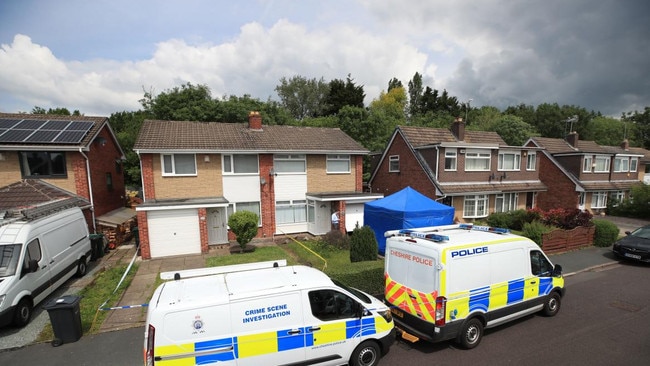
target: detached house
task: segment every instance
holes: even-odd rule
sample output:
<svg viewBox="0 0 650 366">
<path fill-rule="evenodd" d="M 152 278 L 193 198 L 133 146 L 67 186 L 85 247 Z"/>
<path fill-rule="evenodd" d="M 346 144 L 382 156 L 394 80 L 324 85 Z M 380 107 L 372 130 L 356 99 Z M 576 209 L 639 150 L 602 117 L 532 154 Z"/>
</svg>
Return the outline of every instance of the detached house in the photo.
<svg viewBox="0 0 650 366">
<path fill-rule="evenodd" d="M 77 199 L 85 209 L 85 214 L 91 232 L 95 232 L 97 223 L 112 212 L 125 207 L 125 189 L 122 168 L 124 154 L 108 122 L 108 118 L 101 117 L 0 113 L 0 186 L 7 197 L 15 197 L 16 199 L 4 199 L 0 205 L 3 210 L 29 205 L 39 204 L 68 197 Z"/>
<path fill-rule="evenodd" d="M 504 212 L 522 208 L 530 208 L 535 207 L 537 193 L 547 190 L 539 178 L 539 164 L 537 157 L 540 149 L 533 147 L 508 146 L 497 133 L 482 131 L 466 131 L 464 122 L 459 117 L 453 124 L 451 129 L 404 126 L 397 127 L 375 167 L 369 182 L 369 188 L 371 192 L 389 195 L 409 186 L 426 195 L 455 208 L 457 221 L 468 221 L 486 217 L 493 212 Z"/>
<path fill-rule="evenodd" d="M 166 256 L 208 252 L 210 245 L 226 244 L 234 238 L 227 225 L 229 215 L 240 210 L 252 211 L 260 216 L 258 238 L 272 238 L 276 235 L 299 233 L 323 234 L 330 231 L 332 213 L 338 213 L 341 231 L 351 231 L 356 224 L 363 225 L 363 203 L 382 196 L 362 192 L 362 158 L 369 152 L 339 129 L 268 125 L 262 125 L 262 116 L 257 112 L 250 112 L 248 124 L 232 123 L 148 120 L 144 122 L 134 147 L 141 161 L 144 202 L 136 208 L 139 228 L 141 254 L 144 259 Z"/>
<path fill-rule="evenodd" d="M 564 139 L 536 137 L 531 138 L 525 145 L 531 147 L 543 148 L 540 155 L 540 161 L 542 173 L 540 177 L 549 188 L 547 192 L 539 193 L 539 207 L 546 210 L 554 208 L 577 208 L 583 210 L 588 210 L 595 214 L 603 212 L 606 208 L 609 199 L 622 200 L 628 196 L 632 186 L 640 182 L 642 178 L 640 173 L 645 171 L 645 159 L 642 149 L 630 148 L 626 140 L 618 147 L 599 145 L 593 141 L 580 141 L 578 133 L 572 132 Z"/>
</svg>

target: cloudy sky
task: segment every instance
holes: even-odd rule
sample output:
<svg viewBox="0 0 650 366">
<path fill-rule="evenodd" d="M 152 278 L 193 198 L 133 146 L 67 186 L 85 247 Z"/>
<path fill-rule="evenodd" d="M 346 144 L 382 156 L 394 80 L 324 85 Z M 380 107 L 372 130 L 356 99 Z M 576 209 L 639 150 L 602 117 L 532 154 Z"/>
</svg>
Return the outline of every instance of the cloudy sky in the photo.
<svg viewBox="0 0 650 366">
<path fill-rule="evenodd" d="M 281 77 L 303 76 L 308 78 L 345 79 L 349 73 L 358 85 L 364 85 L 366 104 L 376 98 L 394 76 L 406 86 L 416 71 L 423 75 L 424 86 L 446 91 L 464 101 L 472 99 L 471 106 L 491 105 L 501 108 L 522 103 L 535 106 L 541 103 L 572 104 L 615 117 L 650 105 L 650 3 L 646 0 L 414 0 L 281 0 L 235 1 L 209 0 L 0 0 L 0 112 L 29 112 L 35 106 L 46 108 L 64 107 L 90 115 L 109 116 L 112 112 L 137 110 L 145 89 L 158 93 L 188 82 L 208 85 L 214 97 L 248 94 L 261 100 L 278 99 L 274 89 Z"/>
</svg>

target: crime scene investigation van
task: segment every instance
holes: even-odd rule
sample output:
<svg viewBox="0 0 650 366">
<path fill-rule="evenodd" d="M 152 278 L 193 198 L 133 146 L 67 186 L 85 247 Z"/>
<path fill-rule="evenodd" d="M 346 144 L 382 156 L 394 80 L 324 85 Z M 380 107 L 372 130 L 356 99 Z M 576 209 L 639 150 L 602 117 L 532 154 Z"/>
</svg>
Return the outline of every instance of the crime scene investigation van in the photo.
<svg viewBox="0 0 650 366">
<path fill-rule="evenodd" d="M 390 310 L 382 301 L 360 291 L 341 284 L 314 268 L 299 265 L 287 266 L 285 260 L 263 262 L 162 273 L 160 278 L 168 280 L 156 289 L 149 304 L 144 339 L 144 365 L 236 365 L 240 366 L 285 365 L 340 365 L 367 366 L 376 365 L 395 340 L 395 331 Z"/>
<path fill-rule="evenodd" d="M 480 343 L 484 330 L 538 311 L 547 316 L 553 316 L 559 311 L 564 290 L 564 280 L 561 274 L 561 266 L 552 264 L 536 243 L 527 238 L 512 234 L 506 229 L 466 224 L 459 224 L 434 227 L 386 231 L 385 284 L 385 301 L 391 308 L 398 333 L 405 339 L 414 342 L 420 339 L 435 342 L 453 339 L 463 348 L 472 349 Z"/>
<path fill-rule="evenodd" d="M 81 209 L 68 201 L 58 201 L 48 204 L 20 210 L 13 217 L 0 220 L 0 326 L 11 324 L 20 327 L 25 326 L 30 320 L 33 308 L 74 275 L 82 276 L 86 273 L 91 254 L 91 244 L 87 224 Z"/>
</svg>

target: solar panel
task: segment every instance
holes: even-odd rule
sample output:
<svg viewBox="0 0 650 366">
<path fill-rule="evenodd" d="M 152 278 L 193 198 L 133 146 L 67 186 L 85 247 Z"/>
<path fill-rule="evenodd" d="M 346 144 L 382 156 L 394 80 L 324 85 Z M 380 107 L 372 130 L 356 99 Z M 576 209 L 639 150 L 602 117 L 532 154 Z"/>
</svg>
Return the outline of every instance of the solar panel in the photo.
<svg viewBox="0 0 650 366">
<path fill-rule="evenodd" d="M 81 142 L 86 135 L 93 127 L 95 123 L 91 121 L 51 120 L 23 119 L 0 119 L 0 142 L 9 143 L 26 143 L 59 144 L 77 144 Z"/>
<path fill-rule="evenodd" d="M 22 120 L 14 119 L 0 119 L 0 128 L 4 129 L 8 129 L 14 127 L 17 123 L 21 121 Z"/>
</svg>

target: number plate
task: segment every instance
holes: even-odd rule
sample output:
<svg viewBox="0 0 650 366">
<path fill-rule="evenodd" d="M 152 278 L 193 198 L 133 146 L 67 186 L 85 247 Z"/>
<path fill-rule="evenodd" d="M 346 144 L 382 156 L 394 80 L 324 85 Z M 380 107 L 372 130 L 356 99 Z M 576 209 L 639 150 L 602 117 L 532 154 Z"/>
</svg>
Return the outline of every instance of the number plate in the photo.
<svg viewBox="0 0 650 366">
<path fill-rule="evenodd" d="M 624 253 L 625 256 L 630 258 L 637 259 L 641 259 L 641 256 L 639 255 L 632 254 L 628 253 Z"/>
</svg>

